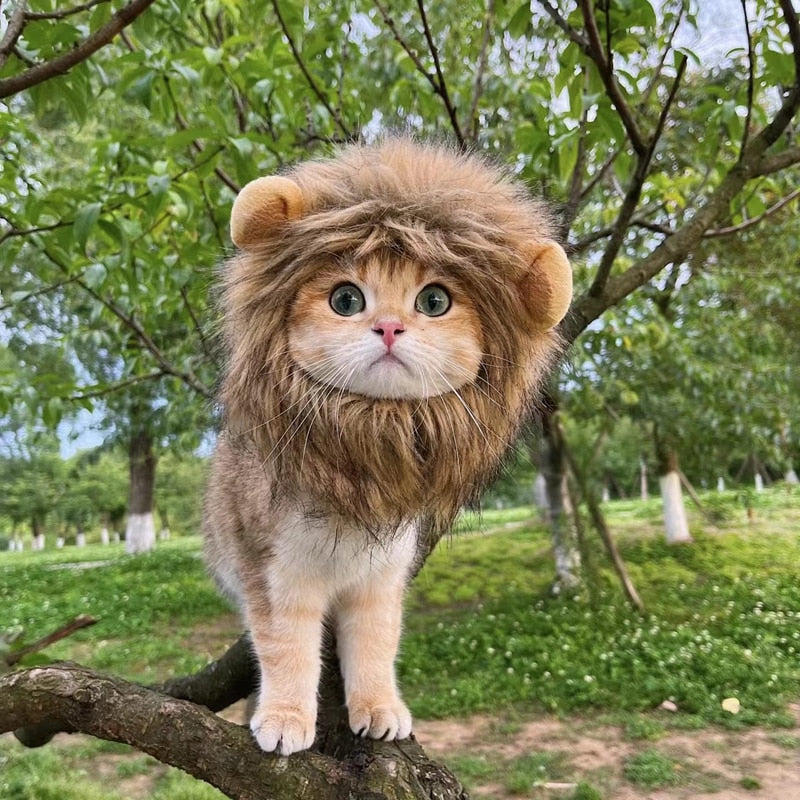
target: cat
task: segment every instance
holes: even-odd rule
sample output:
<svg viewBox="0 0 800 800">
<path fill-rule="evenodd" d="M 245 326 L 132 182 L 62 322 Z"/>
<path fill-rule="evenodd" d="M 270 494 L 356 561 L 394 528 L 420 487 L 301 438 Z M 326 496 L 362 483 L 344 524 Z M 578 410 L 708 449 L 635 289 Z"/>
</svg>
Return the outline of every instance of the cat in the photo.
<svg viewBox="0 0 800 800">
<path fill-rule="evenodd" d="M 228 364 L 221 391 L 224 418 L 204 504 L 205 556 L 218 582 L 240 605 L 259 665 L 261 683 L 250 727 L 261 749 L 286 756 L 313 746 L 324 623 L 335 632 L 350 727 L 356 735 L 388 739 L 409 737 L 413 720 L 398 691 L 394 664 L 400 639 L 403 595 L 410 577 L 465 504 L 474 501 L 492 478 L 519 431 L 561 346 L 555 328 L 571 303 L 571 271 L 544 204 L 530 198 L 521 183 L 479 157 L 400 137 L 342 148 L 330 158 L 302 163 L 285 175 L 257 179 L 242 189 L 233 206 L 230 235 L 239 252 L 224 267 L 222 304 Z"/>
</svg>

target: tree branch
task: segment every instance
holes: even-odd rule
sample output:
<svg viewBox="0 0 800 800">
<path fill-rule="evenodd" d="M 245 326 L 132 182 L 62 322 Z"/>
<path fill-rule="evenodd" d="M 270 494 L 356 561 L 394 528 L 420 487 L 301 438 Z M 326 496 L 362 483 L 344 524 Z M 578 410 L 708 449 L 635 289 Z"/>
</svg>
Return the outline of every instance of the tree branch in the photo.
<svg viewBox="0 0 800 800">
<path fill-rule="evenodd" d="M 214 399 L 214 393 L 197 378 L 193 372 L 180 370 L 171 363 L 134 316 L 125 312 L 110 298 L 104 297 L 93 289 L 80 278 L 76 277 L 75 282 L 88 294 L 104 306 L 129 328 L 140 342 L 151 354 L 163 372 L 177 378 L 204 397 L 208 399 Z M 47 258 L 64 273 L 69 275 L 69 268 L 44 246 L 41 250 Z"/>
<path fill-rule="evenodd" d="M 145 375 L 133 376 L 111 384 L 105 385 L 97 385 L 93 388 L 68 397 L 67 399 L 74 402 L 102 397 L 120 390 L 129 386 L 148 381 L 156 380 L 169 374 L 163 370 L 158 370 Z"/>
<path fill-rule="evenodd" d="M 89 2 L 66 9 L 50 12 L 26 12 L 25 16 L 27 20 L 35 21 L 46 20 L 60 20 L 81 12 L 89 10 L 98 5 L 109 2 L 111 0 L 90 0 Z"/>
<path fill-rule="evenodd" d="M 151 5 L 155 0 L 132 0 L 119 11 L 101 28 L 78 45 L 67 52 L 30 68 L 20 73 L 0 80 L 0 98 L 8 97 L 68 71 L 78 64 L 86 60 L 97 51 L 112 41 L 117 34 L 129 25 Z"/>
<path fill-rule="evenodd" d="M 581 35 L 579 31 L 572 27 L 564 17 L 562 17 L 557 8 L 553 7 L 547 0 L 539 0 L 539 3 L 545 11 L 562 31 L 567 35 L 570 40 L 581 48 L 585 55 L 591 57 L 590 45 L 587 39 Z"/>
<path fill-rule="evenodd" d="M 27 2 L 24 0 L 18 0 L 9 19 L 5 34 L 0 42 L 0 70 L 6 63 L 9 56 L 13 51 L 25 25 L 25 21 Z"/>
<path fill-rule="evenodd" d="M 262 800 L 266 797 L 305 800 L 344 800 L 351 797 L 369 797 L 375 800 L 400 800 L 405 798 L 466 800 L 466 795 L 452 774 L 430 761 L 413 738 L 400 742 L 380 742 L 359 739 L 350 734 L 346 751 L 328 755 L 308 750 L 287 759 L 263 753 L 247 729 L 226 721 L 200 705 L 71 664 L 62 664 L 9 673 L 0 680 L 0 733 L 15 730 L 23 742 L 37 742 L 29 733 L 37 729 L 55 733 L 57 729 L 86 733 L 108 740 L 127 743 L 212 785 L 236 800 Z M 235 652 L 236 661 L 252 664 L 249 645 L 241 638 L 228 654 Z"/>
<path fill-rule="evenodd" d="M 417 0 L 417 4 L 423 25 L 424 34 L 430 53 L 432 57 L 437 78 L 438 93 L 444 104 L 457 140 L 460 146 L 464 148 L 466 143 L 459 124 L 456 110 L 450 98 L 445 79 L 441 69 L 438 50 L 434 41 L 428 21 L 423 0 Z"/>
<path fill-rule="evenodd" d="M 670 110 L 686 68 L 687 60 L 684 55 L 679 64 L 667 101 L 662 109 L 657 126 L 645 150 L 638 156 L 636 169 L 630 185 L 627 191 L 610 240 L 603 254 L 594 280 L 589 290 L 590 295 L 597 296 L 601 294 L 609 278 L 612 267 L 622 245 L 628 228 L 639 201 L 655 148 L 661 137 Z"/>
<path fill-rule="evenodd" d="M 418 71 L 430 84 L 435 94 L 443 100 L 455 134 L 460 146 L 464 148 L 465 142 L 457 118 L 455 109 L 451 103 L 438 61 L 438 53 L 432 40 L 428 26 L 427 19 L 422 2 L 418 3 L 423 18 L 426 40 L 433 56 L 436 74 L 431 74 L 422 62 L 420 57 L 411 47 L 402 36 L 385 6 L 378 0 L 373 0 L 381 15 L 384 22 L 391 32 L 394 38 L 411 59 Z"/>
<path fill-rule="evenodd" d="M 13 667 L 28 655 L 38 652 L 84 628 L 89 627 L 97 623 L 97 619 L 88 615 L 79 615 L 58 629 L 36 641 L 6 655 L 3 659 L 8 667 Z"/>
<path fill-rule="evenodd" d="M 350 138 L 352 134 L 330 102 L 325 94 L 320 88 L 313 77 L 308 70 L 297 48 L 293 38 L 287 26 L 281 13 L 277 0 L 272 0 L 272 5 L 282 31 L 288 43 L 294 58 L 294 59 L 312 91 L 328 112 L 335 123 L 346 138 Z"/>
<path fill-rule="evenodd" d="M 0 312 L 12 308 L 18 304 L 34 298 L 57 290 L 62 287 L 78 280 L 81 276 L 79 275 L 62 280 L 37 290 L 31 291 L 15 301 L 0 305 Z"/>
<path fill-rule="evenodd" d="M 613 73 L 613 54 L 605 53 L 601 41 L 592 3 L 588 0 L 578 0 L 582 12 L 587 32 L 589 47 L 588 53 L 597 66 L 609 97 L 616 108 L 635 153 L 639 156 L 644 156 L 647 152 L 648 147 L 642 136 Z"/>
<path fill-rule="evenodd" d="M 750 23 L 746 0 L 740 0 L 743 14 L 747 41 L 748 71 L 747 98 L 747 110 L 740 150 L 743 154 L 747 146 L 752 115 L 754 99 L 754 87 L 755 57 L 750 27 Z"/>
<path fill-rule="evenodd" d="M 733 235 L 755 226 L 787 205 L 800 196 L 800 187 L 787 195 L 756 217 L 748 219 L 736 225 L 710 230 L 704 234 L 704 238 L 718 238 Z"/>
<path fill-rule="evenodd" d="M 483 80 L 488 61 L 488 52 L 491 41 L 495 17 L 495 0 L 487 0 L 486 7 L 486 14 L 483 26 L 483 36 L 478 63 L 474 78 L 472 99 L 468 119 L 470 127 L 470 137 L 473 142 L 477 139 L 479 126 L 478 108 L 483 89 Z"/>
</svg>

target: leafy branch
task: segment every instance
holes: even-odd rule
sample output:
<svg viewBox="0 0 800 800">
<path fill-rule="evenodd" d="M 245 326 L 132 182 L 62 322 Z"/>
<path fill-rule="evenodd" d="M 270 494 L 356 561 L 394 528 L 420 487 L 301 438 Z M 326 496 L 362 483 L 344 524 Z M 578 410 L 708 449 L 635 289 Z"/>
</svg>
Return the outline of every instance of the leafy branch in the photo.
<svg viewBox="0 0 800 800">
<path fill-rule="evenodd" d="M 155 0 L 133 0 L 118 11 L 107 23 L 94 33 L 86 37 L 81 43 L 64 53 L 40 63 L 36 63 L 19 73 L 0 80 L 0 98 L 8 97 L 37 85 L 52 78 L 66 73 L 80 63 L 86 60 L 103 47 L 152 5 Z M 27 23 L 33 19 L 26 14 L 26 0 L 18 0 L 5 35 L 0 45 L 0 67 L 4 64 L 22 34 Z M 93 3 L 87 3 L 85 7 L 76 10 L 84 10 L 91 7 Z M 68 12 L 62 12 L 65 17 Z"/>
</svg>

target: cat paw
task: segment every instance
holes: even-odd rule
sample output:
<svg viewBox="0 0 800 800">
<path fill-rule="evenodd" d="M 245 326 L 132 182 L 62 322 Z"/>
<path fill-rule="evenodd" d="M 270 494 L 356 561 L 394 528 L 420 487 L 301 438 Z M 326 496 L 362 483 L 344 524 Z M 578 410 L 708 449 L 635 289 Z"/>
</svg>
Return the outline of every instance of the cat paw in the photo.
<svg viewBox="0 0 800 800">
<path fill-rule="evenodd" d="M 366 703 L 356 703 L 348 706 L 350 728 L 356 735 L 376 739 L 390 740 L 407 738 L 411 734 L 412 726 L 412 719 L 409 710 L 401 700 L 398 698 L 388 703 L 377 703 L 373 705 Z"/>
<path fill-rule="evenodd" d="M 305 714 L 295 709 L 274 709 L 258 710 L 250 722 L 250 728 L 259 746 L 266 752 L 276 752 L 284 756 L 307 749 L 312 745 L 315 737 L 315 716 Z"/>
</svg>

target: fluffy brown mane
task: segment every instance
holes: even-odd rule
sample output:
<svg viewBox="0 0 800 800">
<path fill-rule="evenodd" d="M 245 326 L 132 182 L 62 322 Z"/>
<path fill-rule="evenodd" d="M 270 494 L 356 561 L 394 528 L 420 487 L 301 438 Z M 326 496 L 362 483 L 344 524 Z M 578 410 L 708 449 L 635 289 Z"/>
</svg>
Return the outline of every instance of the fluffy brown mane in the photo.
<svg viewBox="0 0 800 800">
<path fill-rule="evenodd" d="M 529 255 L 531 247 L 553 238 L 548 212 L 508 176 L 477 158 L 397 138 L 376 145 L 344 148 L 333 159 L 302 164 L 286 175 L 300 187 L 305 204 L 304 213 L 287 219 L 257 243 L 240 251 L 225 267 L 223 304 L 229 361 L 221 395 L 231 440 L 254 448 L 271 479 L 274 497 L 291 497 L 358 522 L 373 532 L 393 529 L 405 518 L 426 518 L 439 533 L 448 527 L 463 504 L 475 499 L 493 476 L 515 438 L 560 347 L 556 333 L 536 328 L 537 309 L 546 307 L 551 287 Z M 289 357 L 287 321 L 299 288 L 320 270 L 377 256 L 388 266 L 409 260 L 439 270 L 466 290 L 480 310 L 484 353 L 478 379 L 455 392 L 420 400 L 380 400 L 339 391 L 326 392 Z"/>
</svg>

